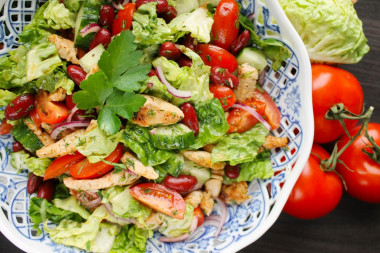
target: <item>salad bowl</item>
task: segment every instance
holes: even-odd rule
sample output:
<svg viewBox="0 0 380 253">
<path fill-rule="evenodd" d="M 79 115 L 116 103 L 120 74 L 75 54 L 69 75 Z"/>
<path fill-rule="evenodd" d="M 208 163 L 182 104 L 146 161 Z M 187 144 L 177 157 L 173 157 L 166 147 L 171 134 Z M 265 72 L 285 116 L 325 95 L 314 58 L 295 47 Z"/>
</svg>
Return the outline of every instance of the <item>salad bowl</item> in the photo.
<svg viewBox="0 0 380 253">
<path fill-rule="evenodd" d="M 248 192 L 251 198 L 241 205 L 229 206 L 227 220 L 218 238 L 214 238 L 215 227 L 209 226 L 201 226 L 187 241 L 174 243 L 163 243 L 158 240 L 158 235 L 154 235 L 147 243 L 147 252 L 235 252 L 252 243 L 262 235 L 273 225 L 280 213 L 287 199 L 309 156 L 313 138 L 313 115 L 311 99 L 311 71 L 310 62 L 304 45 L 282 10 L 278 2 L 273 0 L 241 0 L 242 13 L 253 21 L 259 35 L 263 38 L 274 38 L 284 43 L 291 53 L 291 57 L 284 62 L 278 72 L 274 72 L 271 68 L 267 68 L 263 87 L 274 99 L 281 112 L 282 117 L 280 127 L 272 132 L 274 136 L 287 137 L 289 141 L 288 147 L 271 150 L 271 161 L 275 173 L 272 178 L 263 180 L 254 180 L 250 183 Z M 75 252 L 79 250 L 52 242 L 47 233 L 43 232 L 38 235 L 28 216 L 29 201 L 30 197 L 26 192 L 27 178 L 27 171 L 18 172 L 9 165 L 10 157 L 7 151 L 11 149 L 14 140 L 11 135 L 2 135 L 0 141 L 0 230 L 9 240 L 21 249 L 27 252 Z M 41 2 L 37 0 L 0 0 L 1 13 L 0 22 L 0 57 L 19 46 L 17 34 L 31 21 L 36 10 Z M 219 213 L 221 209 L 216 205 L 214 212 Z M 269 66 L 273 63 L 268 61 Z"/>
</svg>

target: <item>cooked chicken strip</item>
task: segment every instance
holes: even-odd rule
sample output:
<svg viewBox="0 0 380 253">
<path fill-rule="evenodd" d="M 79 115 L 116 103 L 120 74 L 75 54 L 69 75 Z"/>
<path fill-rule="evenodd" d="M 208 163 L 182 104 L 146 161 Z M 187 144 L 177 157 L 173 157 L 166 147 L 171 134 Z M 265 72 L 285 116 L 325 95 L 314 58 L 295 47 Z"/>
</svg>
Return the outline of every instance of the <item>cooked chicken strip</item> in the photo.
<svg viewBox="0 0 380 253">
<path fill-rule="evenodd" d="M 79 61 L 76 56 L 77 52 L 75 46 L 74 47 L 74 42 L 61 37 L 55 34 L 53 34 L 48 37 L 48 40 L 56 46 L 58 53 L 58 55 L 62 58 L 75 64 L 79 65 Z"/>
<path fill-rule="evenodd" d="M 251 99 L 253 96 L 254 98 L 254 92 L 256 88 L 256 84 L 258 79 L 258 72 L 256 68 L 246 63 L 244 64 L 239 66 L 238 68 L 239 86 L 233 90 L 235 94 L 237 102 L 244 102 Z"/>
<path fill-rule="evenodd" d="M 158 178 L 159 176 L 157 172 L 155 171 L 153 167 L 143 165 L 138 159 L 128 152 L 125 152 L 121 159 L 122 163 L 124 163 L 128 169 L 135 173 L 135 174 L 140 175 L 148 179 L 152 179 L 153 180 Z"/>
<path fill-rule="evenodd" d="M 146 127 L 160 125 L 169 125 L 174 124 L 178 122 L 183 119 L 184 115 L 180 109 L 174 105 L 162 99 L 153 96 L 143 95 L 146 100 L 145 104 L 141 107 L 137 115 L 132 121 L 133 123 L 143 127 Z"/>
<path fill-rule="evenodd" d="M 79 190 L 86 190 L 84 191 L 103 189 L 119 185 L 119 186 L 128 185 L 132 184 L 140 178 L 140 176 L 131 174 L 127 171 L 121 171 L 123 172 L 115 173 L 111 172 L 100 178 L 94 179 L 87 179 L 79 180 L 72 177 L 68 177 L 63 179 L 63 184 L 70 189 Z"/>
<path fill-rule="evenodd" d="M 43 147 L 36 152 L 37 156 L 41 158 L 51 158 L 58 157 L 73 153 L 77 150 L 76 143 L 77 139 L 81 137 L 85 132 L 85 130 L 84 129 L 80 129 L 68 135 L 62 139 L 57 142 Z"/>
<path fill-rule="evenodd" d="M 49 94 L 48 96 L 48 100 L 51 101 L 57 102 L 62 101 L 64 101 L 66 97 L 66 90 L 61 87 L 59 88 L 55 91 Z"/>
<path fill-rule="evenodd" d="M 55 143 L 55 141 L 51 138 L 49 134 L 45 132 L 39 127 L 38 128 L 30 118 L 27 118 L 23 120 L 24 122 L 28 127 L 41 141 L 43 145 L 50 145 Z"/>
<path fill-rule="evenodd" d="M 225 162 L 219 162 L 212 164 L 211 161 L 211 153 L 204 151 L 183 151 L 182 154 L 183 156 L 192 161 L 204 167 L 210 168 L 216 170 L 223 170 L 225 166 Z"/>
</svg>

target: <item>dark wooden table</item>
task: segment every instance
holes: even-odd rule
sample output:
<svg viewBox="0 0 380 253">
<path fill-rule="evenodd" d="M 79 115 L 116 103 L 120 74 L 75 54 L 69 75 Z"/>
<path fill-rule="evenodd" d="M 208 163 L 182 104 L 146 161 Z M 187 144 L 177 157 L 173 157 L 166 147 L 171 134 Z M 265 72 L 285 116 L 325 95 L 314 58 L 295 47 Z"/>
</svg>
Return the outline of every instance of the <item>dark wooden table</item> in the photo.
<svg viewBox="0 0 380 253">
<path fill-rule="evenodd" d="M 257 241 L 241 251 L 243 253 L 249 252 L 268 253 L 285 253 L 289 252 L 294 253 L 359 253 L 363 252 L 368 253 L 380 253 L 380 204 L 367 204 L 354 199 L 345 193 L 338 207 L 333 212 L 322 218 L 315 220 L 300 220 L 283 213 L 272 227 Z M 363 22 L 366 35 L 369 41 L 371 51 L 359 64 L 343 67 L 351 72 L 358 78 L 364 89 L 366 105 L 374 105 L 376 109 L 372 121 L 376 122 L 380 122 L 380 0 L 359 0 L 356 7 L 359 16 Z M 22 252 L 5 238 L 1 233 L 0 236 L 0 252 Z"/>
</svg>

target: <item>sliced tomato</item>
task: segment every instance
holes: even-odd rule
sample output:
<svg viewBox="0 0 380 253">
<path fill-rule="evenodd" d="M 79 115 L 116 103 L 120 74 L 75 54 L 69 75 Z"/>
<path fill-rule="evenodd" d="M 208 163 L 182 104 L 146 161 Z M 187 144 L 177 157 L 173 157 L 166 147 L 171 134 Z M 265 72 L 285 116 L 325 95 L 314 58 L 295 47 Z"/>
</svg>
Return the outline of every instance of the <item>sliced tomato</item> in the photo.
<svg viewBox="0 0 380 253">
<path fill-rule="evenodd" d="M 85 159 L 85 156 L 84 156 L 78 152 L 74 153 L 76 154 L 69 154 L 55 159 L 49 166 L 46 171 L 44 176 L 44 180 L 46 180 L 57 177 L 61 175 L 67 171 L 69 171 L 70 167 L 74 164 Z"/>
<path fill-rule="evenodd" d="M 124 30 L 129 30 L 131 27 L 134 11 L 135 13 L 135 3 L 128 3 L 123 6 L 123 9 L 120 10 L 113 21 L 112 28 L 112 35 L 114 36 L 120 33 Z"/>
<path fill-rule="evenodd" d="M 198 220 L 197 227 L 200 227 L 204 222 L 204 215 L 200 207 L 198 205 L 198 207 L 194 209 L 194 215 L 198 217 Z"/>
<path fill-rule="evenodd" d="M 37 127 L 40 127 L 42 122 L 38 114 L 36 109 L 33 109 L 30 113 L 30 117 L 34 123 Z"/>
<path fill-rule="evenodd" d="M 3 120 L 0 127 L 0 135 L 2 135 L 9 134 L 10 132 L 13 128 L 13 126 L 12 125 L 8 123 L 6 119 L 3 119 Z"/>
<path fill-rule="evenodd" d="M 214 97 L 218 99 L 221 103 L 224 110 L 226 111 L 236 102 L 236 98 L 234 93 L 230 88 L 226 86 L 220 85 L 211 84 L 209 87 L 211 93 L 213 93 Z"/>
<path fill-rule="evenodd" d="M 281 114 L 277 106 L 273 100 L 267 92 L 263 90 L 255 89 L 254 95 L 252 101 L 260 101 L 264 103 L 265 103 L 266 107 L 265 108 L 264 118 L 269 124 L 273 129 L 277 129 L 279 127 L 281 118 Z M 245 102 L 248 103 L 250 102 Z"/>
<path fill-rule="evenodd" d="M 202 59 L 205 64 L 212 67 L 218 67 L 226 69 L 231 73 L 235 71 L 237 69 L 238 63 L 235 57 L 230 53 L 226 50 L 220 47 L 214 45 L 206 44 L 199 44 L 198 47 L 198 53 Z"/>
<path fill-rule="evenodd" d="M 109 172 L 114 166 L 103 162 L 102 161 L 94 163 L 90 163 L 88 159 L 87 158 L 83 160 L 76 163 L 71 166 L 70 171 L 71 176 L 78 179 L 91 179 L 98 178 Z M 123 148 L 121 144 L 119 144 L 113 152 L 103 160 L 112 163 L 118 163 L 120 160 L 123 152 Z"/>
<path fill-rule="evenodd" d="M 40 90 L 36 98 L 36 110 L 41 121 L 50 124 L 55 124 L 59 123 L 63 121 L 68 117 L 69 113 L 69 111 L 63 103 L 49 101 L 47 92 L 43 90 Z"/>
<path fill-rule="evenodd" d="M 245 110 L 239 108 L 235 108 L 230 111 L 230 112 L 227 118 L 227 121 L 229 125 L 229 128 L 228 133 L 241 133 L 245 132 L 249 130 L 259 122 L 257 118 L 255 118 L 252 114 Z M 265 113 L 266 105 L 264 102 L 258 101 L 249 101 L 245 103 L 255 109 L 258 113 L 259 115 L 263 116 Z"/>
<path fill-rule="evenodd" d="M 132 187 L 130 193 L 134 198 L 153 209 L 163 213 L 169 216 L 179 219 L 183 219 L 186 209 L 186 205 L 184 200 L 181 195 L 177 192 L 173 190 L 169 189 L 163 185 L 155 183 L 144 183 Z"/>
</svg>

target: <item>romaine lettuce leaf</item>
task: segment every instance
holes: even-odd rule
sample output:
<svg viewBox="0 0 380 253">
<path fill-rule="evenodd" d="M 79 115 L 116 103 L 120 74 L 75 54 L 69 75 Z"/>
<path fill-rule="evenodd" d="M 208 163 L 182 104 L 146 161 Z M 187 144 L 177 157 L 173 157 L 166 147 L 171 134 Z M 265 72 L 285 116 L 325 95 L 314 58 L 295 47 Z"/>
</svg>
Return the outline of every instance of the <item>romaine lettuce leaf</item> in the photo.
<svg viewBox="0 0 380 253">
<path fill-rule="evenodd" d="M 71 95 L 75 87 L 75 83 L 69 78 L 67 77 L 65 73 L 61 67 L 58 67 L 51 72 L 47 74 L 40 77 L 34 81 L 29 84 L 29 86 L 34 88 L 35 89 L 42 89 L 47 91 L 52 92 L 56 91 L 60 87 L 66 90 L 67 95 Z"/>
<path fill-rule="evenodd" d="M 0 58 L 0 88 L 7 89 L 18 87 L 21 87 L 27 82 L 25 77 L 26 73 L 26 59 L 27 49 L 24 45 L 20 45 L 17 50 L 9 52 L 10 56 L 4 56 Z"/>
<path fill-rule="evenodd" d="M 184 215 L 184 219 L 179 219 L 168 216 L 166 216 L 164 221 L 160 228 L 159 227 L 159 232 L 169 237 L 177 237 L 187 233 L 189 233 L 191 224 L 193 219 L 194 209 L 192 205 L 186 204 L 186 211 Z"/>
<path fill-rule="evenodd" d="M 336 0 L 332 1 L 320 0 L 280 0 L 279 2 L 290 20 L 302 39 L 307 49 L 309 56 L 312 61 L 349 64 L 356 63 L 360 61 L 364 55 L 369 52 L 369 47 L 367 44 L 367 40 L 363 32 L 362 23 L 358 17 L 351 0 Z"/>
<path fill-rule="evenodd" d="M 169 101 L 174 98 L 173 97 L 167 90 L 167 87 L 159 80 L 157 76 L 150 76 L 146 81 L 144 87 L 139 91 L 142 93 L 144 93 L 152 95 L 163 99 L 167 101 Z"/>
<path fill-rule="evenodd" d="M 14 93 L 10 91 L 6 90 L 0 89 L 0 107 L 6 106 L 17 97 L 17 94 Z"/>
<path fill-rule="evenodd" d="M 42 158 L 32 157 L 24 151 L 21 151 L 17 152 L 12 152 L 11 155 L 11 159 L 10 163 L 14 169 L 15 169 L 19 171 L 24 170 L 28 170 L 29 172 L 33 172 L 34 174 L 38 176 L 43 177 L 48 166 L 50 165 L 51 161 L 49 158 Z"/>
<path fill-rule="evenodd" d="M 83 219 L 88 219 L 90 215 L 85 209 L 85 208 L 80 205 L 78 201 L 75 197 L 71 195 L 71 196 L 65 199 L 53 199 L 52 201 L 54 205 L 58 208 L 76 213 L 80 215 Z"/>
<path fill-rule="evenodd" d="M 223 137 L 219 139 L 217 144 L 212 151 L 211 155 L 212 163 L 223 161 L 228 161 L 231 165 L 235 165 L 240 163 L 249 162 L 253 161 L 256 157 L 258 153 L 259 149 L 265 142 L 265 137 L 270 133 L 260 122 L 251 129 L 246 132 L 242 133 L 233 133 Z"/>
<path fill-rule="evenodd" d="M 110 253 L 142 253 L 146 251 L 146 245 L 148 238 L 154 234 L 151 230 L 142 229 L 138 228 L 134 225 L 127 225 L 122 228 L 118 234 L 115 239 Z"/>
<path fill-rule="evenodd" d="M 192 12 L 182 14 L 177 17 L 170 22 L 169 26 L 172 30 L 175 36 L 176 40 L 183 36 L 187 33 L 191 33 L 191 37 L 196 38 L 200 42 L 205 43 L 209 43 L 211 39 L 210 35 L 212 26 L 214 21 L 212 17 L 208 12 L 206 8 L 198 8 Z"/>
<path fill-rule="evenodd" d="M 75 19 L 76 15 L 68 10 L 63 3 L 61 3 L 57 0 L 50 0 L 48 5 L 43 13 L 43 17 L 47 20 L 47 24 L 52 28 L 56 30 L 74 28 L 75 26 Z"/>
</svg>

